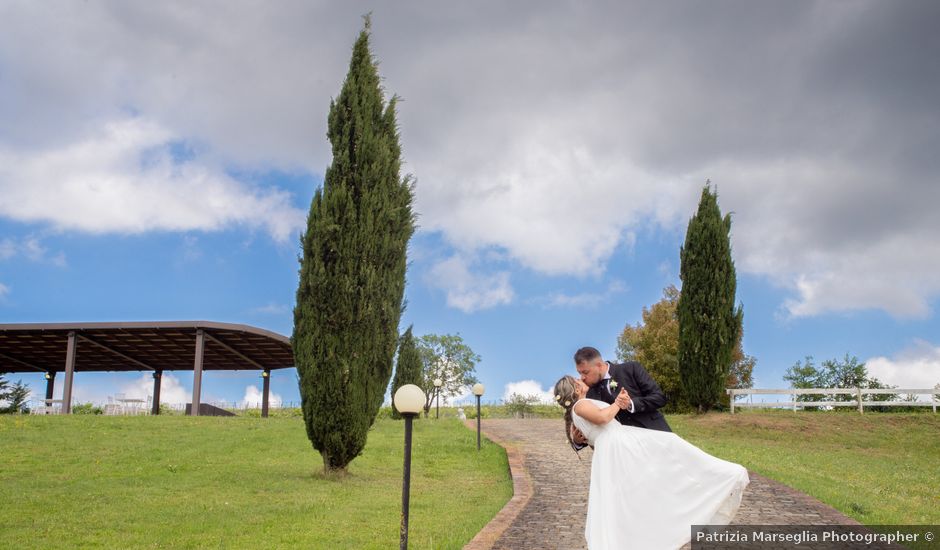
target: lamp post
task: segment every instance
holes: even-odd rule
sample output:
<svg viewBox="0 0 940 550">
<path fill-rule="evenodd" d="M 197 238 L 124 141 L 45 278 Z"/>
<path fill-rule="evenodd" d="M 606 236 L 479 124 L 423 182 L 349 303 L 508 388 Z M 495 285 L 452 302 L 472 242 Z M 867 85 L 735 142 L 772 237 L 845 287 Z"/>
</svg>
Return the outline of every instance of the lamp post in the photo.
<svg viewBox="0 0 940 550">
<path fill-rule="evenodd" d="M 47 371 L 44 376 L 47 382 L 46 395 L 45 399 L 47 399 L 45 403 L 47 406 L 51 405 L 51 401 L 53 397 L 55 371 Z"/>
<path fill-rule="evenodd" d="M 477 446 L 479 451 L 481 447 L 481 397 L 484 393 L 484 384 L 478 383 L 473 386 L 472 391 L 476 397 L 477 407 Z"/>
<path fill-rule="evenodd" d="M 270 382 L 270 371 L 266 369 L 262 372 L 263 383 L 261 417 L 267 418 L 269 414 L 269 404 Z"/>
<path fill-rule="evenodd" d="M 433 382 L 435 389 L 436 413 L 436 419 L 439 419 L 439 395 L 442 384 L 443 386 L 443 382 L 440 378 L 436 378 Z"/>
<path fill-rule="evenodd" d="M 426 398 L 425 394 L 417 385 L 407 384 L 400 387 L 395 393 L 393 400 L 395 407 L 404 418 L 405 422 L 405 439 L 403 485 L 402 496 L 402 511 L 400 527 L 400 550 L 407 550 L 410 489 L 411 447 L 413 420 L 422 409 Z"/>
</svg>

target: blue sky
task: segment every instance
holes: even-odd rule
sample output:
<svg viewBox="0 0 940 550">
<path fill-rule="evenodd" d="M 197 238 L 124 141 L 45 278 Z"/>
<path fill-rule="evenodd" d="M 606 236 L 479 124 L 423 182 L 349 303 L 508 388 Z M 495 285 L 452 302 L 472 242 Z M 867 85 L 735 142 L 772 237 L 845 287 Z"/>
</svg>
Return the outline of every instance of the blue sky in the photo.
<svg viewBox="0 0 940 550">
<path fill-rule="evenodd" d="M 857 354 L 883 382 L 906 386 L 940 383 L 938 160 L 933 152 L 940 122 L 934 102 L 938 40 L 928 24 L 938 9 L 930 3 L 809 3 L 780 7 L 727 2 L 695 15 L 672 7 L 617 2 L 605 8 L 550 4 L 537 11 L 488 3 L 479 9 L 406 2 L 395 9 L 367 4 L 286 6 L 262 13 L 235 1 L 224 15 L 206 6 L 89 4 L 59 7 L 6 7 L 0 21 L 0 255 L 0 322 L 207 320 L 249 324 L 290 335 L 296 286 L 299 231 L 330 154 L 324 126 L 330 97 L 339 91 L 362 14 L 374 8 L 372 43 L 387 90 L 404 97 L 399 116 L 406 169 L 415 175 L 420 229 L 411 243 L 404 327 L 413 323 L 417 333 L 459 333 L 483 359 L 477 370 L 491 400 L 513 391 L 545 391 L 561 374 L 573 372 L 572 353 L 591 344 L 613 359 L 618 333 L 678 279 L 678 250 L 705 179 L 717 185 L 722 210 L 733 212 L 732 241 L 745 313 L 745 351 L 757 357 L 756 386 L 782 388 L 785 369 L 808 354 L 819 360 Z M 76 378 L 78 401 L 147 390 L 143 375 L 82 374 Z M 211 373 L 203 386 L 204 398 L 231 402 L 254 398 L 261 381 L 256 373 Z M 283 401 L 299 400 L 294 372 L 278 372 L 271 388 Z M 192 376 L 181 372 L 165 396 L 187 396 Z M 36 31 L 52 37 L 44 48 L 19 49 Z M 20 377 L 42 391 L 38 376 Z"/>
</svg>

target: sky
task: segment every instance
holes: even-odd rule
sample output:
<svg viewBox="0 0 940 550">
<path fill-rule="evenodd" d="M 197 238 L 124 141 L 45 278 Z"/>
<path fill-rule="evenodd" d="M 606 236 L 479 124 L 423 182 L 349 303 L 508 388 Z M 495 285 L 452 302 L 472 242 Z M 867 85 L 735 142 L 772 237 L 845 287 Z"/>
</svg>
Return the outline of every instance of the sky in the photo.
<svg viewBox="0 0 940 550">
<path fill-rule="evenodd" d="M 717 189 L 722 210 L 733 215 L 731 238 L 744 320 L 744 352 L 756 357 L 755 387 L 783 388 L 785 370 L 808 355 L 820 361 L 854 354 L 884 383 L 929 388 L 940 381 L 940 108 L 940 4 L 930 1 L 878 2 L 431 2 L 67 2 L 43 3 L 0 0 L 0 323 L 191 320 L 243 323 L 290 335 L 302 231 L 310 202 L 331 159 L 325 124 L 331 98 L 339 93 L 364 13 L 372 12 L 372 46 L 387 95 L 398 94 L 404 169 L 415 177 L 418 230 L 411 242 L 403 329 L 413 323 L 416 334 L 457 333 L 482 357 L 476 371 L 492 402 L 514 393 L 545 393 L 561 375 L 574 373 L 573 352 L 589 344 L 614 360 L 618 334 L 679 279 L 679 249 L 706 180 Z M 103 402 L 120 393 L 133 398 L 150 391 L 148 374 L 78 373 L 74 400 Z M 201 388 L 204 401 L 258 402 L 260 373 L 208 373 Z M 182 372 L 164 376 L 163 401 L 188 401 L 193 375 Z M 272 375 L 274 401 L 299 401 L 295 370 Z M 9 376 L 44 392 L 44 380 L 25 374 Z"/>
</svg>

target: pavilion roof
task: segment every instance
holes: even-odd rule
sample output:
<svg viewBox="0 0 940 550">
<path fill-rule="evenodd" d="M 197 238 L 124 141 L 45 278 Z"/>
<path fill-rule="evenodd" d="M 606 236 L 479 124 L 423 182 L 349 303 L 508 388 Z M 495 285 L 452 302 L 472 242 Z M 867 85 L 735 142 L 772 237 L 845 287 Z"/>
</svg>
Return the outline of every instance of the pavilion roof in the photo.
<svg viewBox="0 0 940 550">
<path fill-rule="evenodd" d="M 25 372 L 61 372 L 65 370 L 68 336 L 73 331 L 76 336 L 76 372 L 115 371 L 193 370 L 197 331 L 202 330 L 205 336 L 203 370 L 270 370 L 294 367 L 291 343 L 288 337 L 252 326 L 204 321 L 170 321 L 163 322 L 52 323 L 0 324 L 0 373 Z"/>
</svg>

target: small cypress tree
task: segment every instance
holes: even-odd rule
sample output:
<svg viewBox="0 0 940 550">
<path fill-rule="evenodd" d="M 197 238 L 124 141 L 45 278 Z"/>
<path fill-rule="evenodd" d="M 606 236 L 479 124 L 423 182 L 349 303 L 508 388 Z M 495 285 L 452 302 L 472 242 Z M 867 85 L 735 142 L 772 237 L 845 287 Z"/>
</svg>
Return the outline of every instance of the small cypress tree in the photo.
<svg viewBox="0 0 940 550">
<path fill-rule="evenodd" d="M 413 327 L 409 326 L 407 330 L 402 336 L 399 343 L 397 362 L 391 388 L 391 395 L 394 397 L 395 392 L 402 386 L 408 384 L 413 384 L 422 387 L 423 368 L 420 353 L 417 347 L 416 340 L 413 335 Z M 396 419 L 402 418 L 393 404 L 392 411 L 392 417 Z"/>
<path fill-rule="evenodd" d="M 684 246 L 680 248 L 682 289 L 677 306 L 679 324 L 678 359 L 683 392 L 687 400 L 701 413 L 718 403 L 732 363 L 732 355 L 743 323 L 743 309 L 735 306 L 736 275 L 731 253 L 730 237 L 731 219 L 730 214 L 722 217 L 717 200 L 717 193 L 711 190 L 709 181 L 703 189 L 697 213 L 690 219 Z"/>
<path fill-rule="evenodd" d="M 338 97 L 331 102 L 328 119 L 328 137 L 332 146 L 332 162 L 325 173 L 323 186 L 314 194 L 304 236 L 292 340 L 306 430 L 314 448 L 321 453 L 325 470 L 343 470 L 364 448 L 368 432 L 383 401 L 389 383 L 403 305 L 407 244 L 414 230 L 413 191 L 410 176 L 400 176 L 401 154 L 396 117 L 396 97 L 385 103 L 376 64 L 369 47 L 369 17 L 354 46 L 348 72 Z"/>
</svg>

